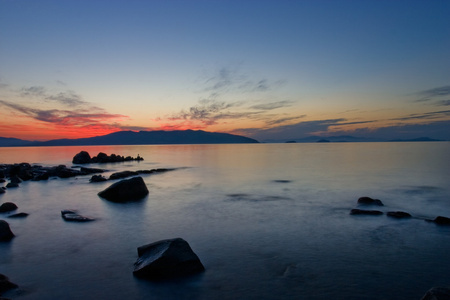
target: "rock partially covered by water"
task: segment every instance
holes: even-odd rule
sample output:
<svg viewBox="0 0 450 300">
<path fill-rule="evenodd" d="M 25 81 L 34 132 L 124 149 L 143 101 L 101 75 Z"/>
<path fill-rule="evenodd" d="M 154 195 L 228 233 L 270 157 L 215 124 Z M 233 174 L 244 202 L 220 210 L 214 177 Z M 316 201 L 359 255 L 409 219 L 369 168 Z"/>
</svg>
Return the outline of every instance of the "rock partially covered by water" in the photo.
<svg viewBox="0 0 450 300">
<path fill-rule="evenodd" d="M 439 225 L 450 225 L 450 218 L 441 216 L 436 217 L 434 220 L 430 220 L 433 222 Z"/>
<path fill-rule="evenodd" d="M 92 182 L 102 182 L 107 181 L 107 178 L 103 177 L 105 176 L 99 175 L 93 175 L 89 181 Z"/>
<path fill-rule="evenodd" d="M 135 268 L 133 273 L 137 276 L 155 280 L 167 279 L 192 275 L 204 271 L 205 269 L 199 258 L 193 251 L 188 243 L 181 238 L 162 240 L 157 242 L 142 246 L 138 248 L 138 255 L 139 257 L 135 264 Z"/>
<path fill-rule="evenodd" d="M 389 211 L 391 212 L 387 212 L 387 216 L 397 218 L 410 218 L 412 217 L 411 214 L 407 213 L 408 212 L 398 211 Z"/>
<path fill-rule="evenodd" d="M 438 287 L 434 287 L 427 291 L 427 292 L 423 297 L 421 300 L 450 300 L 450 288 Z"/>
<path fill-rule="evenodd" d="M 79 214 L 76 211 L 72 210 L 62 210 L 61 213 L 62 218 L 66 221 L 81 222 L 85 222 L 94 221 L 94 219 L 92 218 L 86 217 Z"/>
<path fill-rule="evenodd" d="M 9 279 L 9 278 L 2 274 L 0 274 L 0 295 L 1 295 L 5 292 L 12 289 L 18 288 L 18 285 L 14 283 L 12 283 Z"/>
<path fill-rule="evenodd" d="M 121 202 L 136 201 L 141 199 L 145 197 L 149 192 L 144 181 L 139 175 L 138 177 L 133 177 L 129 179 L 122 180 L 113 184 L 104 190 L 98 193 L 99 196 L 110 201 L 115 202 Z"/>
<path fill-rule="evenodd" d="M 122 172 L 117 172 L 110 175 L 109 179 L 112 180 L 125 178 L 127 177 L 139 175 L 140 174 L 134 171 L 120 171 Z"/>
<path fill-rule="evenodd" d="M 8 216 L 8 218 L 25 218 L 30 214 L 22 212 L 21 212 L 19 213 L 13 214 Z"/>
<path fill-rule="evenodd" d="M 3 213 L 12 211 L 17 209 L 18 208 L 17 205 L 11 202 L 6 202 L 0 205 L 0 213 Z"/>
<path fill-rule="evenodd" d="M 375 199 L 368 197 L 360 197 L 357 202 L 359 204 L 368 204 L 382 206 L 384 205 L 381 200 L 377 199 Z"/>
<path fill-rule="evenodd" d="M 368 210 L 356 209 L 352 209 L 350 213 L 352 215 L 382 215 L 383 213 L 383 212 L 376 210 Z"/>
<path fill-rule="evenodd" d="M 14 236 L 14 235 L 11 230 L 8 223 L 6 221 L 2 220 L 0 220 L 0 241 L 7 241 L 11 240 Z"/>
</svg>

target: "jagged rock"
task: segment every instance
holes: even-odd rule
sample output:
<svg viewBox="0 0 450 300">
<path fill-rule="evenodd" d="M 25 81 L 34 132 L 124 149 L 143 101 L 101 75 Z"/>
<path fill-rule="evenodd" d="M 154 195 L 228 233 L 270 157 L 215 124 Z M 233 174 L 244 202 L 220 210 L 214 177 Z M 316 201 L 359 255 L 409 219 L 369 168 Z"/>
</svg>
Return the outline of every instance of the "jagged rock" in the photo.
<svg viewBox="0 0 450 300">
<path fill-rule="evenodd" d="M 9 281 L 9 278 L 2 274 L 0 274 L 0 295 L 5 292 L 12 289 L 18 288 L 18 285 Z"/>
<path fill-rule="evenodd" d="M 384 205 L 381 200 L 377 199 L 373 199 L 369 197 L 360 197 L 357 202 L 359 204 L 371 204 L 375 205 L 382 206 Z"/>
<path fill-rule="evenodd" d="M 11 202 L 6 202 L 1 205 L 0 206 L 0 213 L 9 212 L 17 209 L 18 208 L 17 205 Z"/>
<path fill-rule="evenodd" d="M 92 182 L 100 182 L 107 181 L 107 178 L 103 177 L 105 176 L 99 175 L 93 175 L 89 181 Z"/>
<path fill-rule="evenodd" d="M 142 246 L 138 248 L 138 258 L 135 264 L 135 268 L 133 272 L 136 276 L 143 277 L 155 280 L 167 279 L 191 275 L 204 271 L 205 269 L 199 258 L 192 250 L 189 244 L 183 238 L 171 239 L 163 240 Z"/>
<path fill-rule="evenodd" d="M 12 175 L 11 177 L 10 175 L 10 181 L 11 183 L 15 183 L 19 184 L 23 182 L 22 179 L 21 179 L 17 176 L 16 175 Z"/>
<path fill-rule="evenodd" d="M 0 220 L 0 241 L 7 241 L 11 240 L 14 236 L 14 235 L 11 230 L 8 223 L 6 221 L 2 220 Z"/>
<path fill-rule="evenodd" d="M 22 212 L 20 213 L 13 214 L 8 216 L 8 218 L 24 218 L 28 216 L 30 214 Z"/>
<path fill-rule="evenodd" d="M 91 158 L 89 153 L 85 151 L 81 151 L 80 153 L 76 154 L 73 158 L 72 163 L 77 164 L 82 164 L 91 163 Z"/>
<path fill-rule="evenodd" d="M 366 210 L 356 209 L 352 209 L 350 213 L 352 215 L 382 215 L 383 213 L 383 212 L 376 210 Z"/>
<path fill-rule="evenodd" d="M 61 213 L 62 218 L 67 221 L 79 222 L 83 222 L 94 221 L 94 219 L 80 215 L 75 211 L 73 210 L 62 210 Z"/>
<path fill-rule="evenodd" d="M 113 202 L 123 202 L 134 201 L 139 200 L 145 197 L 149 192 L 142 177 L 138 176 L 120 181 L 113 184 L 104 190 L 98 193 L 99 196 Z"/>
<path fill-rule="evenodd" d="M 389 211 L 391 212 L 387 212 L 387 216 L 397 218 L 408 218 L 412 217 L 411 214 L 407 213 L 408 212 L 398 211 Z"/>
<path fill-rule="evenodd" d="M 450 300 L 450 288 L 438 287 L 434 287 L 427 291 L 427 292 L 422 298 L 421 300 Z"/>
<path fill-rule="evenodd" d="M 111 180 L 120 179 L 133 176 L 139 175 L 139 173 L 134 171 L 120 171 L 122 172 L 117 172 L 110 175 L 109 179 Z"/>
</svg>

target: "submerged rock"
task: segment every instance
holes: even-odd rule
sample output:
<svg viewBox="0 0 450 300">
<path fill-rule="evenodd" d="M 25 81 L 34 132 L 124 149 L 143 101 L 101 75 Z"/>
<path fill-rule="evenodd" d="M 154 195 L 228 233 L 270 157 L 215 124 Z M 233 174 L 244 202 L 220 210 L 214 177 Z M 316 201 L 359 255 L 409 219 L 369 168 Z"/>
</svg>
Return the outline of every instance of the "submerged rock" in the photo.
<svg viewBox="0 0 450 300">
<path fill-rule="evenodd" d="M 199 258 L 193 251 L 188 243 L 183 238 L 171 239 L 163 240 L 142 246 L 138 248 L 138 255 L 139 257 L 135 264 L 134 275 L 155 280 L 167 279 L 192 275 L 204 271 L 205 269 Z"/>
<path fill-rule="evenodd" d="M 8 188 L 15 188 L 19 187 L 19 184 L 18 183 L 10 182 L 5 186 Z"/>
<path fill-rule="evenodd" d="M 133 176 L 139 175 L 139 173 L 134 171 L 120 171 L 122 172 L 117 172 L 110 175 L 109 179 L 111 180 L 120 179 Z"/>
<path fill-rule="evenodd" d="M 398 211 L 389 211 L 391 212 L 387 212 L 387 216 L 397 218 L 408 218 L 412 217 L 411 214 L 407 213 L 408 212 Z"/>
<path fill-rule="evenodd" d="M 102 182 L 107 181 L 107 178 L 103 177 L 105 176 L 99 175 L 93 175 L 89 181 L 92 182 Z"/>
<path fill-rule="evenodd" d="M 20 213 L 13 214 L 8 216 L 8 218 L 24 218 L 28 216 L 30 214 L 22 212 Z"/>
<path fill-rule="evenodd" d="M 11 230 L 8 223 L 6 221 L 2 220 L 0 220 L 0 241 L 7 241 L 11 240 L 14 236 L 14 235 Z"/>
<path fill-rule="evenodd" d="M 375 199 L 368 197 L 360 197 L 357 201 L 358 204 L 368 204 L 382 206 L 384 205 L 381 200 L 377 199 Z"/>
<path fill-rule="evenodd" d="M 2 274 L 0 274 L 0 295 L 5 292 L 12 289 L 18 288 L 18 285 L 14 283 L 12 283 L 9 279 L 9 278 Z"/>
<path fill-rule="evenodd" d="M 62 210 L 61 213 L 62 218 L 67 221 L 80 222 L 85 222 L 94 221 L 94 219 L 80 215 L 75 211 L 73 210 Z"/>
<path fill-rule="evenodd" d="M 450 218 L 441 216 L 436 217 L 434 220 L 431 221 L 439 225 L 450 225 Z"/>
<path fill-rule="evenodd" d="M 0 213 L 9 212 L 17 209 L 18 208 L 17 205 L 11 202 L 6 202 L 1 205 L 0 206 Z"/>
<path fill-rule="evenodd" d="M 427 292 L 422 298 L 421 300 L 450 300 L 450 288 L 438 287 L 434 287 L 427 291 Z"/>
<path fill-rule="evenodd" d="M 145 197 L 149 192 L 144 181 L 139 175 L 138 177 L 134 177 L 117 182 L 113 184 L 104 190 L 98 193 L 99 196 L 107 200 L 114 202 L 121 202 L 136 201 L 141 199 Z"/>
<path fill-rule="evenodd" d="M 350 212 L 351 215 L 382 215 L 383 213 L 383 212 L 376 210 L 366 210 L 356 209 L 352 209 Z"/>
</svg>

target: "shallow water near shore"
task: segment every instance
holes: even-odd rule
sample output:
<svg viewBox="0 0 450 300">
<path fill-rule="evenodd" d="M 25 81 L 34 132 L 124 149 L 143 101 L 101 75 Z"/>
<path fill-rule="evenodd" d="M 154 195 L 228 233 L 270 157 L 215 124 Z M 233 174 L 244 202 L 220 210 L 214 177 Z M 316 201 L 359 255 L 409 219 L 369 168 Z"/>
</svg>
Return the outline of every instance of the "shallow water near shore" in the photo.
<svg viewBox="0 0 450 300">
<path fill-rule="evenodd" d="M 116 171 L 162 168 L 178 168 L 167 173 L 142 175 L 150 192 L 142 201 L 124 204 L 112 203 L 99 198 L 96 194 L 114 182 L 89 183 L 90 176 L 34 182 L 28 181 L 0 196 L 0 202 L 14 202 L 20 207 L 17 211 L 31 214 L 25 219 L 9 219 L 6 214 L 0 214 L 0 218 L 7 221 L 16 236 L 10 243 L 0 243 L 0 270 L 21 288 L 3 295 L 13 299 L 381 299 L 420 299 L 432 286 L 450 286 L 450 226 L 440 226 L 422 220 L 440 215 L 450 217 L 450 143 L 445 142 L 425 143 L 248 144 L 220 145 L 114 146 L 19 148 L 0 148 L 0 164 L 26 162 L 51 166 L 61 164 L 71 166 L 72 156 L 84 149 L 93 156 L 101 152 L 144 157 L 144 161 L 107 164 L 91 164 L 87 166 L 106 169 L 105 177 Z M 204 264 L 206 271 L 199 275 L 174 281 L 153 282 L 136 278 L 131 274 L 139 246 L 159 240 L 177 237 L 185 238 Z M 382 199 L 385 206 L 373 208 L 384 212 L 398 210 L 409 212 L 414 218 L 403 220 L 393 219 L 386 216 L 350 216 L 350 209 L 358 207 L 356 201 L 361 195 Z M 87 223 L 66 223 L 59 214 L 62 209 L 77 209 L 80 214 L 97 219 Z"/>
</svg>

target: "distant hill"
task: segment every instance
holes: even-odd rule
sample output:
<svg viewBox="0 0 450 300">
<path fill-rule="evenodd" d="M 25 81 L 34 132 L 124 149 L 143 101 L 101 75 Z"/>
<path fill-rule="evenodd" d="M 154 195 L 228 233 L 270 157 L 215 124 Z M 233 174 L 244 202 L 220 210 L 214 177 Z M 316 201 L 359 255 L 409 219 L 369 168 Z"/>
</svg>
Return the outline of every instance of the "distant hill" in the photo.
<svg viewBox="0 0 450 300">
<path fill-rule="evenodd" d="M 100 145 L 136 145 L 159 144 L 212 144 L 235 143 L 259 143 L 256 140 L 242 136 L 224 133 L 208 132 L 200 130 L 186 130 L 180 131 L 141 131 L 137 132 L 131 131 L 123 131 L 112 133 L 107 135 L 88 138 L 72 139 L 60 139 L 41 142 L 34 142 L 15 139 L 17 143 L 8 140 L 3 143 L 3 138 L 0 139 L 0 147 L 13 146 L 67 146 Z"/>
<path fill-rule="evenodd" d="M 8 138 L 0 137 L 0 147 L 6 147 L 23 146 L 27 146 L 34 142 L 31 141 L 29 141 L 13 138 Z"/>
<path fill-rule="evenodd" d="M 423 142 L 440 141 L 444 140 L 433 139 L 428 137 L 422 137 L 410 139 L 399 139 L 391 140 L 378 138 L 378 139 L 362 137 L 358 137 L 346 135 L 341 136 L 309 136 L 301 138 L 285 140 L 265 140 L 262 142 L 271 143 L 312 143 L 321 142 L 319 143 L 328 142 L 334 142 L 334 143 L 338 142 L 342 143 L 343 142 Z"/>
</svg>

